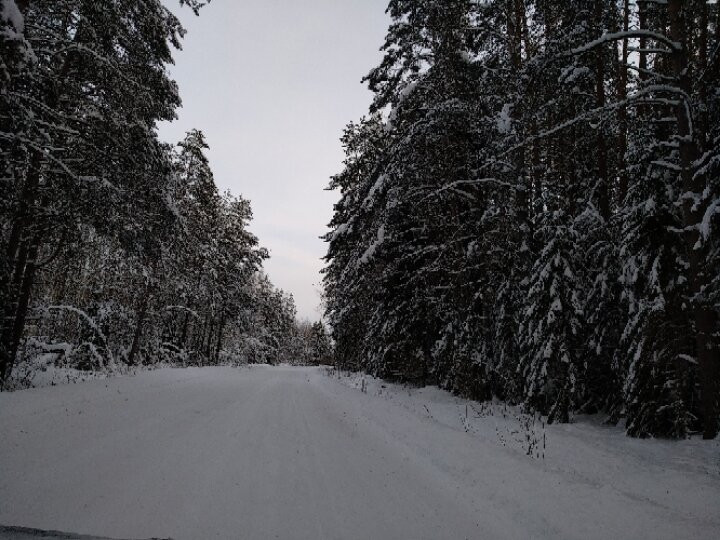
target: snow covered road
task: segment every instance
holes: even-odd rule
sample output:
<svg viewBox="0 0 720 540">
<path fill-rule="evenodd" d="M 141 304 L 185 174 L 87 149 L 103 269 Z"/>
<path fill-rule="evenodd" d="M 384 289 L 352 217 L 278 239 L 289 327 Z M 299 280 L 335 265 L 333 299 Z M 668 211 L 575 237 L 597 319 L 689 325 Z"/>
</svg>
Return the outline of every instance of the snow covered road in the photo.
<svg viewBox="0 0 720 540">
<path fill-rule="evenodd" d="M 436 418 L 423 404 L 424 415 L 405 402 L 357 391 L 313 368 L 251 368 L 165 369 L 129 377 L 0 395 L 0 524 L 123 538 L 226 539 L 500 539 L 513 538 L 716 539 L 720 526 L 720 477 L 681 452 L 670 450 L 676 460 L 666 464 L 664 449 L 645 461 L 633 454 L 620 459 L 605 446 L 562 427 L 551 436 L 572 450 L 537 461 L 493 439 Z"/>
</svg>

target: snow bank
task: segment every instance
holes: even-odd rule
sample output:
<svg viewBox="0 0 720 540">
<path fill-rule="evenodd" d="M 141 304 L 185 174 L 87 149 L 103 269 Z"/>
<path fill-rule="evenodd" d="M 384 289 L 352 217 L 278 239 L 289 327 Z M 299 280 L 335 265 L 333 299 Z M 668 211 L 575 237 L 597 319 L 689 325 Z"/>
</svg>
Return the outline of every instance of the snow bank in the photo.
<svg viewBox="0 0 720 540">
<path fill-rule="evenodd" d="M 626 436 L 623 428 L 604 424 L 602 416 L 578 415 L 571 424 L 547 425 L 540 416 L 527 414 L 519 407 L 510 406 L 500 401 L 485 403 L 464 399 L 433 386 L 418 388 L 389 383 L 362 373 L 343 373 L 329 367 L 327 373 L 344 385 L 379 398 L 452 429 L 464 431 L 486 442 L 492 441 L 499 445 L 556 466 L 572 465 L 575 469 L 585 469 L 589 463 L 605 464 L 615 469 L 623 462 L 629 465 L 632 460 L 641 461 L 646 465 L 652 464 L 660 468 L 673 465 L 681 471 L 693 471 L 716 478 L 720 490 L 720 437 L 708 442 L 699 437 L 681 441 L 631 438 Z"/>
</svg>

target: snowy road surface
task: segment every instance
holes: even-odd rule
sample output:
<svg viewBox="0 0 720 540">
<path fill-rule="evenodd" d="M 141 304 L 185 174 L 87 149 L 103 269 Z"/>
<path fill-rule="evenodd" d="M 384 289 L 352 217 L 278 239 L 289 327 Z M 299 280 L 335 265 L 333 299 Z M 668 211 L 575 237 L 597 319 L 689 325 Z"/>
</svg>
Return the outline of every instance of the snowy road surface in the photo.
<svg viewBox="0 0 720 540">
<path fill-rule="evenodd" d="M 720 478 L 707 457 L 698 460 L 694 448 L 707 452 L 707 446 L 629 440 L 612 432 L 612 444 L 607 444 L 600 428 L 568 426 L 549 429 L 546 459 L 530 459 L 501 436 L 496 418 L 493 436 L 463 423 L 458 401 L 436 390 L 378 395 L 379 383 L 365 394 L 312 368 L 254 368 L 165 369 L 130 377 L 0 395 L 0 524 L 123 538 L 171 537 L 175 539 L 484 539 L 576 538 L 581 539 L 717 539 L 720 532 Z M 460 410 L 456 423 L 444 412 Z"/>
</svg>

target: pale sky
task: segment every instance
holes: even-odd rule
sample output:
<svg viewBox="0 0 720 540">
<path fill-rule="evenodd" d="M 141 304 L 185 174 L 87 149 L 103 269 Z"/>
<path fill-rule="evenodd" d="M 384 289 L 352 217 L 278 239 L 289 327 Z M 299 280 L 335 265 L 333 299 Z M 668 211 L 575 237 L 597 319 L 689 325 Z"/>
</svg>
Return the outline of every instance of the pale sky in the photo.
<svg viewBox="0 0 720 540">
<path fill-rule="evenodd" d="M 372 95 L 359 80 L 382 59 L 379 50 L 390 22 L 384 12 L 388 0 L 215 0 L 196 18 L 188 8 L 180 10 L 168 0 L 174 12 L 179 13 L 188 32 L 171 72 L 179 86 L 183 104 L 178 121 L 160 126 L 161 139 L 177 143 L 192 127 L 204 131 L 210 148 L 208 156 L 219 188 L 251 199 L 254 217 L 251 229 L 272 254 L 264 267 L 275 285 L 294 295 L 300 317 L 319 319 L 320 268 L 327 246 L 318 238 L 326 232 L 337 194 L 324 191 L 330 176 L 342 170 L 343 152 L 339 141 L 344 125 L 366 114 Z"/>
</svg>

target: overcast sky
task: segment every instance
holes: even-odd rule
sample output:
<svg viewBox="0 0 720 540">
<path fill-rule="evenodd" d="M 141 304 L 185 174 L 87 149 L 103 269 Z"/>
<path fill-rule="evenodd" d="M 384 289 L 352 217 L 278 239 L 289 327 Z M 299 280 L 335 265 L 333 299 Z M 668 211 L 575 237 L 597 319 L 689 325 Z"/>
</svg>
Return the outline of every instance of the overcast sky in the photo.
<svg viewBox="0 0 720 540">
<path fill-rule="evenodd" d="M 384 12 L 388 0 L 215 0 L 196 17 L 187 9 L 171 8 L 181 16 L 188 33 L 171 73 L 179 85 L 183 104 L 178 121 L 160 126 L 160 137 L 169 142 L 177 142 L 192 128 L 202 129 L 211 148 L 208 154 L 219 188 L 251 199 L 254 215 L 251 229 L 272 254 L 266 269 L 275 285 L 294 295 L 300 317 L 318 318 L 321 259 L 326 245 L 318 238 L 325 233 L 337 195 L 324 191 L 330 176 L 342 170 L 343 153 L 339 141 L 344 125 L 366 113 L 372 95 L 359 80 L 377 63 L 389 20 Z"/>
</svg>

